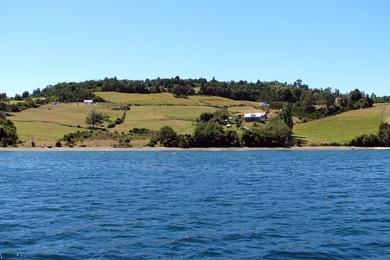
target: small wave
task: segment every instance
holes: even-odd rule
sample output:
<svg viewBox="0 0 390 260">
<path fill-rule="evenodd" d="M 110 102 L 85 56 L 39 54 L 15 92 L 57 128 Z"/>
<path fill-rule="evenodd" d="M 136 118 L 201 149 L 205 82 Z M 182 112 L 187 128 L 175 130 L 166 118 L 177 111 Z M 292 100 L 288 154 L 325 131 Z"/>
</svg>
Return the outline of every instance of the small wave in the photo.
<svg viewBox="0 0 390 260">
<path fill-rule="evenodd" d="M 282 259 L 280 258 L 287 259 L 301 259 L 330 260 L 334 260 L 343 259 L 343 257 L 339 255 L 329 253 L 321 252 L 303 252 L 305 251 L 299 252 L 288 251 L 276 250 L 271 250 L 270 253 L 266 254 L 263 259 Z"/>
</svg>

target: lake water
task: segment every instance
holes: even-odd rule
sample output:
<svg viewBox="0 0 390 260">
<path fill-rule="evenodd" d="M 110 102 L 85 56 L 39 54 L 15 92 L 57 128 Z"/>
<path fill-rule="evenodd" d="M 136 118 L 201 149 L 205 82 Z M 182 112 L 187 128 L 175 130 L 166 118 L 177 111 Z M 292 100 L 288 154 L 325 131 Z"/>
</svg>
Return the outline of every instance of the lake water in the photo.
<svg viewBox="0 0 390 260">
<path fill-rule="evenodd" d="M 214 258 L 314 259 L 390 259 L 390 151 L 298 151 L 196 152 L 1 152 L 0 154 L 0 251 L 2 259 L 67 259 Z"/>
</svg>

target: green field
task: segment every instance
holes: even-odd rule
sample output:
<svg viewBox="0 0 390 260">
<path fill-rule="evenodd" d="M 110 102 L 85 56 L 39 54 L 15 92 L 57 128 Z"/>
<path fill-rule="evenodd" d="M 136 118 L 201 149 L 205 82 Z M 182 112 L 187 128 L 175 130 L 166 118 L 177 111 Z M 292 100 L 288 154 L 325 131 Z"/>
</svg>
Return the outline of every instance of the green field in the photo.
<svg viewBox="0 0 390 260">
<path fill-rule="evenodd" d="M 204 106 L 132 106 L 130 111 L 128 112 L 124 123 L 117 126 L 113 129 L 119 132 L 125 132 L 135 127 L 139 128 L 142 127 L 153 130 L 157 130 L 166 125 L 170 126 L 176 131 L 180 133 L 191 133 L 194 128 L 193 122 L 198 118 L 201 113 L 208 112 L 213 112 L 217 110 L 216 108 Z"/>
<path fill-rule="evenodd" d="M 211 96 L 193 96 L 186 98 L 177 98 L 169 93 L 145 94 L 133 94 L 110 92 L 97 92 L 96 94 L 110 102 L 100 103 L 91 107 L 80 103 L 67 103 L 56 105 L 52 104 L 39 107 L 12 114 L 9 118 L 15 123 L 19 137 L 23 141 L 29 146 L 33 140 L 37 145 L 46 144 L 52 144 L 59 139 L 65 134 L 84 129 L 88 127 L 85 120 L 89 112 L 94 109 L 110 116 L 113 121 L 122 115 L 123 111 L 112 109 L 119 106 L 117 104 L 132 104 L 126 116 L 125 122 L 114 127 L 109 131 L 127 132 L 133 128 L 147 128 L 153 130 L 157 130 L 166 125 L 170 126 L 179 133 L 192 133 L 195 127 L 194 122 L 202 112 L 213 112 L 218 109 L 225 108 L 235 114 L 260 111 L 257 107 L 257 102 L 232 100 L 224 98 Z"/>
<path fill-rule="evenodd" d="M 67 103 L 69 104 L 50 105 L 46 105 L 36 108 L 28 109 L 18 113 L 14 113 L 8 118 L 13 121 L 17 129 L 17 132 L 20 139 L 27 142 L 33 141 L 39 144 L 51 144 L 62 137 L 64 134 L 77 131 L 78 127 L 84 128 L 87 127 L 85 120 L 89 112 L 93 109 L 106 113 L 111 117 L 116 117 L 121 116 L 122 112 L 121 111 L 113 110 L 106 104 L 101 104 L 90 107 L 75 103 Z"/>
<path fill-rule="evenodd" d="M 258 107 L 258 102 L 246 101 L 241 101 L 233 100 L 221 97 L 211 96 L 190 96 L 186 98 L 177 98 L 170 93 L 159 93 L 147 94 L 129 93 L 107 92 L 95 92 L 95 96 L 96 95 L 102 98 L 108 102 L 120 104 L 127 104 L 150 105 L 169 105 L 192 106 L 209 106 L 220 107 L 243 106 L 247 106 Z"/>
<path fill-rule="evenodd" d="M 294 134 L 304 139 L 309 145 L 312 144 L 316 145 L 325 144 L 338 143 L 343 144 L 362 134 L 375 134 L 378 130 L 379 125 L 382 121 L 382 113 L 384 121 L 389 122 L 390 120 L 390 104 L 379 104 L 374 107 L 369 109 L 363 109 L 346 112 L 338 115 L 302 124 L 296 124 L 294 127 Z"/>
</svg>

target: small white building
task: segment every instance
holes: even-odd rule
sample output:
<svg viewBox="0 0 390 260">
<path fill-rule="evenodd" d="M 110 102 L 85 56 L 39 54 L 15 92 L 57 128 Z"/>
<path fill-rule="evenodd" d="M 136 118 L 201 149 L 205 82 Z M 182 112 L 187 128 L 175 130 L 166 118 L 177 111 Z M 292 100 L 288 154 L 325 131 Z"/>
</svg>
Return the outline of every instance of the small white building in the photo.
<svg viewBox="0 0 390 260">
<path fill-rule="evenodd" d="M 259 106 L 262 108 L 269 109 L 270 108 L 270 104 L 265 102 L 260 102 Z"/>
<path fill-rule="evenodd" d="M 247 113 L 245 114 L 244 115 L 244 120 L 247 122 L 257 122 L 264 123 L 267 119 L 267 114 L 265 113 Z"/>
<path fill-rule="evenodd" d="M 84 100 L 84 105 L 89 106 L 93 105 L 93 102 L 95 101 L 91 100 Z"/>
</svg>

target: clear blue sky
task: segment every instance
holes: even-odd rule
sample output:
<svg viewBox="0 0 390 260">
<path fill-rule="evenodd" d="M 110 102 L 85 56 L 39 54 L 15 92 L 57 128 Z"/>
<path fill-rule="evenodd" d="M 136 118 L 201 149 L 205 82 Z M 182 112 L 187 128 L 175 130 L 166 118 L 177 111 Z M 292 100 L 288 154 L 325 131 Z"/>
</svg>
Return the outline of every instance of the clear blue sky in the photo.
<svg viewBox="0 0 390 260">
<path fill-rule="evenodd" d="M 195 0 L 133 1 L 105 0 L 57 0 L 35 1 L 1 0 L 0 5 L 0 92 L 15 93 L 65 81 L 79 81 L 112 77 L 138 79 L 179 76 L 183 78 L 214 77 L 219 80 L 276 80 L 292 82 L 298 78 L 313 87 L 331 87 L 346 91 L 355 88 L 384 95 L 390 95 L 390 1 L 354 0 L 270 0 L 266 1 L 256 0 Z"/>
</svg>

